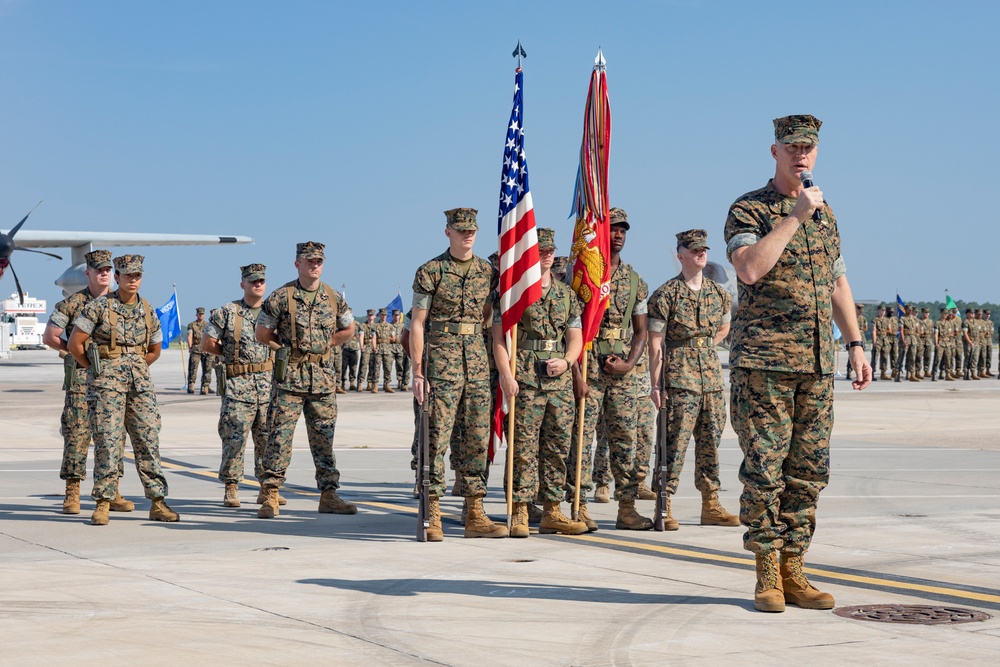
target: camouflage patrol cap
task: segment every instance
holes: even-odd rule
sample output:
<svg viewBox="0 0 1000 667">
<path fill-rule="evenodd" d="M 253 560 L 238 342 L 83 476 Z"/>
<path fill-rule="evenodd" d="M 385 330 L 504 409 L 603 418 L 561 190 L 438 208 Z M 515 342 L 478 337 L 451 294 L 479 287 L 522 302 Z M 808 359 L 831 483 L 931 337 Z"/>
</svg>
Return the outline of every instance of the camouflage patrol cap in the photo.
<svg viewBox="0 0 1000 667">
<path fill-rule="evenodd" d="M 921 309 L 921 313 L 925 313 L 929 314 L 929 309 L 926 307 L 922 307 Z"/>
<path fill-rule="evenodd" d="M 373 309 L 367 309 L 367 315 L 372 316 L 374 316 L 376 313 L 377 312 Z"/>
<path fill-rule="evenodd" d="M 378 314 L 381 315 L 386 315 L 387 313 L 387 309 L 385 308 L 382 308 L 378 309 Z"/>
<path fill-rule="evenodd" d="M 266 279 L 265 275 L 266 267 L 265 265 L 258 263 L 254 263 L 241 267 L 241 276 L 244 281 L 253 281 Z"/>
<path fill-rule="evenodd" d="M 555 250 L 554 234 L 554 230 L 550 228 L 538 228 L 537 231 L 538 246 L 539 250 Z"/>
<path fill-rule="evenodd" d="M 627 213 L 623 209 L 615 207 L 610 210 L 610 225 L 613 226 L 618 225 L 623 226 L 626 230 L 630 230 Z"/>
<path fill-rule="evenodd" d="M 568 269 L 569 265 L 569 257 L 565 256 L 558 256 L 553 260 L 553 265 L 551 271 L 560 274 L 565 274 Z"/>
<path fill-rule="evenodd" d="M 203 307 L 197 307 L 196 310 L 196 314 L 204 314 L 205 312 L 205 308 Z"/>
<path fill-rule="evenodd" d="M 857 310 L 861 310 L 863 309 L 863 305 L 861 304 L 855 304 L 856 311 Z"/>
<path fill-rule="evenodd" d="M 93 250 L 85 255 L 86 263 L 89 268 L 98 269 L 112 266 L 112 254 L 110 250 Z"/>
<path fill-rule="evenodd" d="M 700 229 L 694 229 L 681 232 L 676 234 L 678 247 L 682 246 L 690 250 L 710 249 L 707 243 L 707 231 Z"/>
<path fill-rule="evenodd" d="M 775 132 L 775 140 L 780 143 L 787 144 L 819 144 L 818 132 L 822 124 L 820 120 L 811 115 L 792 115 L 773 120 Z"/>
<path fill-rule="evenodd" d="M 392 313 L 394 316 L 401 313 L 401 310 L 397 309 L 394 309 L 393 308 Z"/>
<path fill-rule="evenodd" d="M 308 242 L 298 243 L 296 247 L 296 254 L 297 258 L 310 259 L 325 259 L 325 244 L 311 241 Z"/>
<path fill-rule="evenodd" d="M 476 220 L 477 210 L 472 208 L 454 208 L 444 212 L 446 217 L 447 227 L 460 231 L 474 231 L 478 230 L 478 225 Z"/>
<path fill-rule="evenodd" d="M 144 256 L 140 255 L 129 254 L 114 258 L 113 263 L 116 272 L 121 274 L 144 273 L 143 266 Z"/>
</svg>

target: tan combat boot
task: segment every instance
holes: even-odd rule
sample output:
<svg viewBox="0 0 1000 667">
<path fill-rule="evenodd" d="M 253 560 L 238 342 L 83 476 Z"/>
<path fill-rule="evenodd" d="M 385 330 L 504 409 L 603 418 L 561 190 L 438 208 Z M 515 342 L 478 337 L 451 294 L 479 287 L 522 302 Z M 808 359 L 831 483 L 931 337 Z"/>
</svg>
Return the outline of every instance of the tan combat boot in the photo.
<svg viewBox="0 0 1000 667">
<path fill-rule="evenodd" d="M 234 483 L 226 483 L 223 504 L 224 507 L 241 507 L 238 491 L 238 484 Z"/>
<path fill-rule="evenodd" d="M 396 390 L 392 388 L 388 382 L 385 382 L 383 386 L 383 391 L 387 393 L 395 393 Z"/>
<path fill-rule="evenodd" d="M 945 381 L 955 381 L 955 378 L 951 371 L 946 371 Z"/>
<path fill-rule="evenodd" d="M 174 522 L 179 521 L 179 514 L 169 508 L 162 497 L 152 499 L 152 503 L 149 514 L 149 519 L 153 521 Z"/>
<path fill-rule="evenodd" d="M 597 487 L 595 491 L 593 501 L 597 503 L 610 503 L 610 493 L 609 486 L 605 485 L 602 485 Z"/>
<path fill-rule="evenodd" d="M 780 571 L 785 602 L 807 609 L 833 609 L 835 602 L 833 596 L 828 593 L 817 590 L 808 580 L 803 571 L 803 556 L 782 552 L 780 560 Z"/>
<path fill-rule="evenodd" d="M 80 480 L 72 479 L 67 479 L 65 497 L 63 503 L 63 514 L 80 514 Z"/>
<path fill-rule="evenodd" d="M 336 395 L 337 394 L 347 394 L 346 390 L 342 386 L 338 384 L 335 390 Z"/>
<path fill-rule="evenodd" d="M 701 525 L 730 526 L 740 526 L 740 521 L 738 516 L 729 513 L 719 504 L 717 493 L 712 493 L 703 495 L 703 499 L 701 513 Z"/>
<path fill-rule="evenodd" d="M 91 525 L 107 525 L 109 522 L 109 509 L 110 502 L 107 500 L 98 500 L 91 518 Z"/>
<path fill-rule="evenodd" d="M 135 506 L 133 502 L 123 497 L 119 491 L 118 486 L 118 481 L 116 481 L 115 488 L 115 497 L 110 502 L 110 510 L 117 512 L 130 512 L 134 510 Z"/>
<path fill-rule="evenodd" d="M 908 374 L 908 381 L 915 382 L 920 382 L 919 378 L 915 373 L 911 372 L 909 373 Z"/>
<path fill-rule="evenodd" d="M 635 499 L 626 500 L 624 499 L 619 501 L 619 506 L 617 519 L 615 525 L 616 529 L 639 530 L 650 530 L 653 526 L 653 522 L 637 513 L 635 509 Z"/>
<path fill-rule="evenodd" d="M 266 487 L 262 486 L 257 497 L 256 504 L 262 504 L 266 502 L 266 493 L 265 488 Z M 280 506 L 285 506 L 287 503 L 286 499 L 278 493 L 277 498 L 277 504 Z"/>
<path fill-rule="evenodd" d="M 329 513 L 347 515 L 352 515 L 357 513 L 357 506 L 342 500 L 334 489 L 327 489 L 322 492 L 318 510 L 319 513 Z"/>
<path fill-rule="evenodd" d="M 376 384 L 369 384 L 369 389 L 370 393 L 377 394 L 378 392 L 378 388 Z"/>
<path fill-rule="evenodd" d="M 887 374 L 885 370 L 882 370 L 881 373 L 879 380 L 889 380 L 891 379 Z"/>
<path fill-rule="evenodd" d="M 263 500 L 257 514 L 258 518 L 269 519 L 279 516 L 278 487 L 271 485 L 266 485 L 261 488 L 261 493 Z M 257 501 L 261 501 L 260 496 Z"/>
<path fill-rule="evenodd" d="M 485 537 L 490 538 L 508 538 L 508 530 L 505 526 L 493 523 L 486 514 L 483 508 L 481 496 L 467 498 L 468 504 L 468 514 L 465 524 L 464 537 L 469 538 Z"/>
<path fill-rule="evenodd" d="M 760 611 L 769 612 L 783 612 L 785 608 L 785 599 L 782 588 L 782 581 L 779 571 L 778 556 L 776 552 L 770 552 L 766 554 L 756 554 L 756 568 L 757 578 L 754 596 L 755 608 Z"/>
<path fill-rule="evenodd" d="M 638 482 L 638 500 L 655 500 L 657 496 L 647 485 L 645 477 L 639 477 Z"/>
<path fill-rule="evenodd" d="M 670 495 L 667 496 L 664 512 L 663 522 L 665 531 L 675 531 L 679 529 L 679 522 L 672 516 L 671 499 Z"/>
<path fill-rule="evenodd" d="M 462 511 L 460 517 L 460 522 L 462 526 L 465 526 L 467 521 L 470 503 L 469 499 L 465 498 L 463 501 L 463 506 Z"/>
<path fill-rule="evenodd" d="M 561 512 L 560 503 L 556 501 L 545 501 L 543 515 L 540 523 L 539 534 L 557 534 L 578 535 L 590 532 L 588 525 L 582 520 L 574 521 L 567 517 Z"/>
<path fill-rule="evenodd" d="M 594 532 L 598 531 L 599 527 L 595 520 L 590 517 L 588 512 L 586 503 L 580 503 L 578 510 L 577 520 L 583 522 L 587 527 L 589 532 Z"/>
<path fill-rule="evenodd" d="M 526 538 L 530 536 L 528 509 L 528 503 L 520 502 L 515 502 L 514 504 L 509 537 L 516 538 Z"/>
<path fill-rule="evenodd" d="M 350 384 L 349 389 L 351 391 L 357 391 L 357 386 L 356 382 L 352 381 Z"/>
<path fill-rule="evenodd" d="M 439 500 L 436 496 L 431 495 L 429 499 L 428 526 L 426 530 L 427 542 L 439 542 L 443 541 L 443 534 L 440 511 Z"/>
<path fill-rule="evenodd" d="M 543 510 L 533 503 L 527 503 L 528 520 L 529 524 L 538 525 L 541 521 L 543 514 Z"/>
</svg>

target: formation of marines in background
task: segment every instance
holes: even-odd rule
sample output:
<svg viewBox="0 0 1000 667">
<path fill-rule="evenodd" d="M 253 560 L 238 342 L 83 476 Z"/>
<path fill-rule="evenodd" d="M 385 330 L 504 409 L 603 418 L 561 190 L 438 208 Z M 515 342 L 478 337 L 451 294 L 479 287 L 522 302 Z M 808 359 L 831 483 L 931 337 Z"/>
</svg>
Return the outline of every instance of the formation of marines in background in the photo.
<svg viewBox="0 0 1000 667">
<path fill-rule="evenodd" d="M 238 507 L 247 438 L 254 440 L 253 472 L 260 485 L 258 518 L 278 517 L 297 419 L 304 414 L 322 513 L 355 514 L 358 507 L 339 497 L 340 477 L 332 447 L 337 417 L 337 395 L 350 391 L 413 391 L 414 409 L 428 411 L 428 478 L 414 490 L 428 493 L 427 541 L 444 540 L 439 502 L 445 493 L 445 454 L 457 479 L 452 493 L 464 497 L 464 537 L 527 538 L 534 522 L 542 533 L 579 534 L 599 530 L 587 509 L 588 500 L 609 503 L 612 478 L 619 530 L 680 529 L 671 511 L 690 439 L 695 441 L 695 485 L 702 497 L 701 525 L 747 527 L 743 545 L 757 555 L 756 607 L 781 612 L 786 601 L 807 608 L 831 608 L 834 600 L 807 582 L 802 559 L 815 528 L 815 503 L 828 478 L 829 435 L 832 424 L 832 319 L 844 330 L 858 389 L 866 387 L 873 373 L 864 356 L 864 331 L 872 331 L 872 367 L 880 360 L 882 380 L 906 374 L 909 380 L 989 377 L 993 327 L 988 313 L 971 313 L 960 323 L 950 311 L 936 321 L 911 309 L 898 323 L 882 309 L 870 328 L 858 309 L 855 331 L 836 222 L 819 189 L 798 182 L 798 172 L 814 163 L 820 122 L 810 115 L 775 119 L 776 179 L 733 203 L 726 226 L 726 252 L 740 276 L 740 306 L 733 320 L 731 295 L 703 274 L 709 248 L 707 231 L 693 228 L 675 235 L 681 273 L 653 290 L 621 256 L 631 224 L 622 208 L 610 210 L 611 268 L 608 305 L 593 343 L 583 351 L 580 299 L 567 284 L 569 259 L 557 257 L 552 229 L 537 229 L 543 297 L 530 306 L 519 323 L 517 357 L 511 361 L 500 333 L 497 264 L 474 255 L 477 210 L 461 207 L 444 212 L 449 249 L 416 269 L 411 313 L 371 309 L 359 325 L 344 297 L 323 281 L 324 244 L 310 241 L 296 245 L 296 278 L 267 294 L 266 267 L 259 263 L 241 267 L 242 297 L 209 312 L 200 307 L 186 331 L 190 354 L 187 391 L 194 394 L 201 368 L 200 394 L 221 394 L 219 425 L 223 506 Z M 162 341 L 159 321 L 138 291 L 143 275 L 142 256 L 124 255 L 113 260 L 118 289 L 110 293 L 111 253 L 100 249 L 87 255 L 89 287 L 57 304 L 46 339 L 67 356 L 63 478 L 66 482 L 65 513 L 79 513 L 88 442 L 95 442 L 93 525 L 108 524 L 108 512 L 135 509 L 118 491 L 127 433 L 154 521 L 179 521 L 169 506 L 158 454 L 159 414 L 148 367 L 159 357 Z M 514 407 L 510 526 L 495 523 L 485 514 L 491 431 L 498 385 Z M 739 518 L 720 505 L 718 448 L 727 416 L 721 365 L 715 349 L 733 328 L 731 416 L 744 454 Z M 786 390 L 807 397 L 790 415 L 780 398 Z M 638 500 L 657 500 L 654 520 L 639 514 Z M 214 392 L 210 380 L 213 363 L 219 374 Z M 808 249 L 821 238 L 825 253 Z M 649 466 L 655 440 L 657 464 Z M 580 354 L 588 355 L 584 377 Z"/>
</svg>

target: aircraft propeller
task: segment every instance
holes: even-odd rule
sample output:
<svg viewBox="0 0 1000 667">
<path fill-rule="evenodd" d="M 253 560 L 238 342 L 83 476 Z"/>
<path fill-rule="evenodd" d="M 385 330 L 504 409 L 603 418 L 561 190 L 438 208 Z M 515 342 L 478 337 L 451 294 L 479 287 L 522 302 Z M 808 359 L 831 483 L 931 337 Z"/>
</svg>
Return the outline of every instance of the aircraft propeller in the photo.
<svg viewBox="0 0 1000 667">
<path fill-rule="evenodd" d="M 17 225 L 6 234 L 0 233 L 0 279 L 2 277 L 7 268 L 9 268 L 14 278 L 21 305 L 24 303 L 24 294 L 18 278 L 10 261 L 10 257 L 15 250 L 31 252 L 45 255 L 62 260 L 61 256 L 55 254 L 34 249 L 17 246 L 14 240 L 14 236 L 23 225 L 30 215 L 41 202 L 41 201 L 25 215 Z"/>
</svg>

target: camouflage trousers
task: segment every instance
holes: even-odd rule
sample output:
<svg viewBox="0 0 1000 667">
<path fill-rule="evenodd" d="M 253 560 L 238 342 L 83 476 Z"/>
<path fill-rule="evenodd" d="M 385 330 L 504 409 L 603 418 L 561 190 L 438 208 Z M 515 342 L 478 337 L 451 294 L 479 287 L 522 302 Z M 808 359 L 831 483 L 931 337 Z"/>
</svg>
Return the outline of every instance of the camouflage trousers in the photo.
<svg viewBox="0 0 1000 667">
<path fill-rule="evenodd" d="M 88 388 L 87 401 L 89 410 L 90 428 L 95 448 L 94 485 L 91 496 L 95 500 L 111 500 L 115 498 L 117 482 L 123 463 L 125 434 L 129 436 L 131 442 L 138 475 L 144 489 L 145 497 L 150 499 L 166 497 L 168 491 L 167 482 L 161 470 L 158 439 L 161 423 L 155 392 L 120 392 L 106 389 Z"/>
<path fill-rule="evenodd" d="M 334 370 L 334 376 L 335 382 L 340 383 L 343 372 L 343 347 L 340 345 L 336 345 L 331 348 Z"/>
<path fill-rule="evenodd" d="M 406 357 L 401 348 L 398 351 L 394 350 L 391 357 L 395 368 L 397 384 L 401 386 L 410 384 L 407 375 L 408 368 L 405 363 Z"/>
<path fill-rule="evenodd" d="M 456 484 L 460 484 L 465 496 L 482 496 L 486 495 L 487 451 L 491 430 L 489 381 L 459 383 L 436 380 L 431 384 L 429 426 L 429 446 L 431 463 L 430 480 L 430 492 L 439 498 L 443 497 L 446 487 L 444 461 L 445 454 L 451 446 L 451 464 L 456 476 Z"/>
<path fill-rule="evenodd" d="M 667 488 L 670 494 L 676 494 L 689 442 L 693 435 L 695 442 L 695 487 L 704 495 L 716 492 L 720 489 L 718 451 L 726 418 L 725 398 L 722 391 L 701 393 L 671 387 L 668 391 L 667 409 L 668 413 L 668 428 L 666 445 Z"/>
<path fill-rule="evenodd" d="M 912 373 L 919 369 L 920 360 L 922 353 L 921 343 L 917 339 L 912 339 L 912 342 L 908 342 L 904 347 L 905 353 L 905 368 L 908 373 Z"/>
<path fill-rule="evenodd" d="M 648 394 L 649 380 L 647 375 L 637 374 L 641 380 L 637 380 L 637 407 L 638 405 L 636 440 L 636 470 L 637 478 L 640 483 L 648 478 L 650 469 L 650 462 L 655 434 L 656 409 Z M 603 417 L 598 423 L 596 433 L 597 440 L 594 448 L 592 481 L 595 486 L 611 486 L 614 479 L 611 470 L 606 422 Z"/>
<path fill-rule="evenodd" d="M 349 384 L 357 382 L 358 368 L 358 360 L 359 354 L 357 350 L 349 349 L 342 349 L 342 364 L 339 377 L 342 386 L 346 388 Z"/>
<path fill-rule="evenodd" d="M 963 370 L 974 370 L 978 369 L 978 360 L 980 352 L 980 346 L 977 344 L 965 344 L 964 348 L 965 354 L 965 362 L 963 366 Z"/>
<path fill-rule="evenodd" d="M 891 371 L 895 368 L 893 351 L 894 347 L 890 344 L 883 343 L 879 345 L 879 356 L 878 360 L 879 368 L 881 372 Z"/>
<path fill-rule="evenodd" d="M 372 364 L 375 355 L 372 350 L 368 349 L 361 350 L 361 358 L 359 368 L 358 383 L 359 387 L 366 382 L 374 382 L 371 376 Z"/>
<path fill-rule="evenodd" d="M 565 496 L 567 473 L 567 461 L 572 443 L 576 409 L 572 386 L 568 384 L 565 389 L 557 391 L 539 391 L 538 388 L 522 386 L 515 398 L 512 500 L 516 502 L 533 502 L 537 495 L 544 501 L 561 502 Z M 508 433 L 508 446 L 511 441 Z"/>
<path fill-rule="evenodd" d="M 206 388 L 210 385 L 211 379 L 211 372 L 210 360 L 213 355 L 204 354 L 197 352 L 193 352 L 189 355 L 187 385 L 189 389 L 194 390 L 197 381 L 199 367 L 201 370 L 201 387 Z"/>
<path fill-rule="evenodd" d="M 269 435 L 262 462 L 262 473 L 257 477 L 262 485 L 283 486 L 291 459 L 294 431 L 300 415 L 304 414 L 307 430 L 307 437 L 315 468 L 315 478 L 318 490 L 323 491 L 339 488 L 340 475 L 332 448 L 338 410 L 335 393 L 318 394 L 278 390 L 272 393 L 268 414 Z"/>
<path fill-rule="evenodd" d="M 992 360 L 993 346 L 991 341 L 984 346 L 983 351 L 983 368 L 984 372 L 989 373 L 991 372 Z"/>
<path fill-rule="evenodd" d="M 636 467 L 636 438 L 638 406 L 633 383 L 628 377 L 614 379 L 602 377 L 589 384 L 589 392 L 583 416 L 583 440 L 580 487 L 582 504 L 594 486 L 593 478 L 592 447 L 598 422 L 602 417 L 605 421 L 609 445 L 609 457 L 615 484 L 615 500 L 635 500 L 638 495 L 638 483 Z M 568 487 L 575 487 L 576 481 L 577 442 L 573 442 L 568 474 Z M 578 433 L 578 426 L 574 426 L 574 433 Z M 582 418 L 578 410 L 577 419 Z"/>
<path fill-rule="evenodd" d="M 263 459 L 268 437 L 268 417 L 269 403 L 252 403 L 232 400 L 227 396 L 222 401 L 218 426 L 218 431 L 222 445 L 222 455 L 218 478 L 222 483 L 239 483 L 244 477 L 244 457 L 245 447 L 248 437 L 252 435 L 254 446 L 254 476 L 259 480 L 263 474 Z"/>
<path fill-rule="evenodd" d="M 745 487 L 740 500 L 740 521 L 748 529 L 744 536 L 744 548 L 755 553 L 764 554 L 778 550 L 801 555 L 808 550 L 816 523 L 816 505 L 820 492 L 828 484 L 830 472 L 829 438 L 833 423 L 833 375 L 775 372 L 736 368 L 731 371 L 731 419 L 745 457 L 738 474 Z"/>
<path fill-rule="evenodd" d="M 380 349 L 373 363 L 373 373 L 371 381 L 376 384 L 388 385 L 391 381 L 393 366 L 393 356 L 388 350 Z M 379 381 L 380 375 L 381 370 L 381 384 Z"/>
<path fill-rule="evenodd" d="M 935 347 L 932 340 L 925 339 L 922 343 L 922 355 L 921 355 L 919 368 L 925 376 L 930 374 L 932 367 L 932 362 L 935 352 Z"/>
<path fill-rule="evenodd" d="M 60 479 L 67 480 L 82 480 L 86 478 L 86 465 L 91 438 L 87 400 L 84 392 L 67 391 L 65 395 L 64 408 L 61 417 L 61 425 L 60 432 L 64 441 L 63 457 L 60 472 Z M 122 477 L 124 468 L 123 459 L 119 462 L 118 478 Z"/>
</svg>

